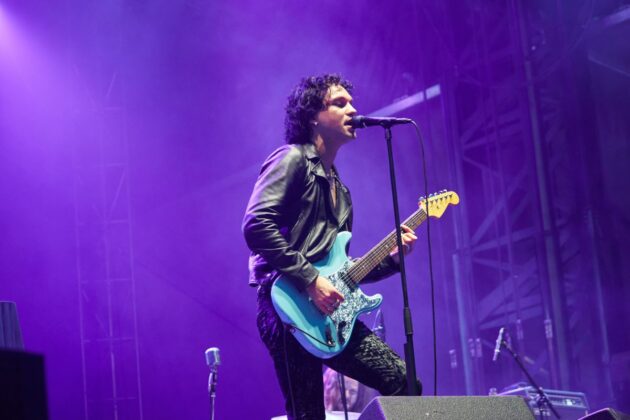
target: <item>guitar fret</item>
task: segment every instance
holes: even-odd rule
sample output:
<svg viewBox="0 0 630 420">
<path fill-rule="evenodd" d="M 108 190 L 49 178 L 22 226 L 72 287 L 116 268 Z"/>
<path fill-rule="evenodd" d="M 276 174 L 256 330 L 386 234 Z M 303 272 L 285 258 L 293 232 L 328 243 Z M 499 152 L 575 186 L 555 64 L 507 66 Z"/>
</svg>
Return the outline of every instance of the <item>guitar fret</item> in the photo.
<svg viewBox="0 0 630 420">
<path fill-rule="evenodd" d="M 355 263 L 348 271 L 349 277 L 355 284 L 359 282 L 381 262 L 385 259 L 396 245 L 397 240 L 395 229 L 386 237 Z M 423 208 L 420 208 L 402 223 L 413 229 L 417 228 L 426 218 L 426 214 Z"/>
</svg>

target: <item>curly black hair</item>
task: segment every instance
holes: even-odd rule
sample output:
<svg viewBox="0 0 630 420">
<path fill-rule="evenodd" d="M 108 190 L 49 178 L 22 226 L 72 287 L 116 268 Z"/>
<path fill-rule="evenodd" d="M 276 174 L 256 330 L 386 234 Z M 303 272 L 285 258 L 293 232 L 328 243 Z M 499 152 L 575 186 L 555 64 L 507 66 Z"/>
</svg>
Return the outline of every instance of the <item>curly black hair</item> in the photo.
<svg viewBox="0 0 630 420">
<path fill-rule="evenodd" d="M 311 141 L 312 128 L 310 123 L 315 117 L 317 113 L 325 109 L 324 100 L 330 87 L 337 85 L 344 87 L 350 93 L 353 87 L 351 83 L 343 78 L 339 75 L 334 73 L 303 78 L 287 98 L 285 121 L 285 141 L 290 144 L 303 144 Z"/>
</svg>

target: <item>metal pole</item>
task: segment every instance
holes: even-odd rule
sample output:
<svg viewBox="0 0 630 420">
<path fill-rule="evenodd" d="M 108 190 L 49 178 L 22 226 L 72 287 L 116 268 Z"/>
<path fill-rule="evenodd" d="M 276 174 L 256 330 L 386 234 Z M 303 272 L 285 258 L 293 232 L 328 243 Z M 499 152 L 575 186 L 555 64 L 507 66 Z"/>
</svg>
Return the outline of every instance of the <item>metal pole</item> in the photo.
<svg viewBox="0 0 630 420">
<path fill-rule="evenodd" d="M 403 315 L 406 339 L 404 347 L 407 379 L 407 385 L 408 395 L 415 396 L 420 395 L 416 372 L 414 347 L 413 346 L 413 331 L 411 315 L 409 304 L 402 238 L 400 215 L 399 212 L 397 191 L 393 156 L 391 128 L 385 125 L 385 136 L 387 145 L 388 153 L 390 176 L 395 222 L 395 228 L 399 253 L 401 279 L 403 299 Z"/>
</svg>

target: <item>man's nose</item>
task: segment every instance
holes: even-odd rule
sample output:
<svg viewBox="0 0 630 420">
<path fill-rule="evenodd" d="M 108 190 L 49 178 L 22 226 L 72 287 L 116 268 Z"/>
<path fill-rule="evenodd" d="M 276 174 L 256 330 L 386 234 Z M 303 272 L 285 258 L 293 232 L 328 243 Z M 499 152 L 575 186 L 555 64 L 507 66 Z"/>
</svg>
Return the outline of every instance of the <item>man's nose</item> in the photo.
<svg viewBox="0 0 630 420">
<path fill-rule="evenodd" d="M 350 116 L 357 114 L 357 110 L 351 105 L 353 104 L 349 104 L 349 110 L 348 115 L 352 115 Z"/>
</svg>

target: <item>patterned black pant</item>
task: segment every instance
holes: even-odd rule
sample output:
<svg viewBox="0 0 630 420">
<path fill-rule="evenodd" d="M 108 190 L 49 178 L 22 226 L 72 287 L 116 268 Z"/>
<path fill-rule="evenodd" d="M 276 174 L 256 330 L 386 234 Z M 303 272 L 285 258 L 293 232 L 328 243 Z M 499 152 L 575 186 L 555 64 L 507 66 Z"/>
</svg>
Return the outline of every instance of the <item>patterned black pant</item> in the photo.
<svg viewBox="0 0 630 420">
<path fill-rule="evenodd" d="M 383 395 L 406 395 L 406 377 L 405 364 L 394 351 L 374 334 L 361 321 L 357 322 L 347 346 L 342 353 L 330 359 L 322 360 L 308 353 L 284 327 L 274 308 L 269 295 L 269 288 L 260 287 L 258 293 L 258 306 L 257 323 L 260 336 L 268 349 L 273 360 L 276 373 L 285 401 L 286 410 L 290 419 L 325 420 L 325 414 L 323 396 L 322 363 L 341 373 L 377 390 Z M 295 414 L 292 408 L 292 400 L 289 385 L 291 385 Z"/>
</svg>

